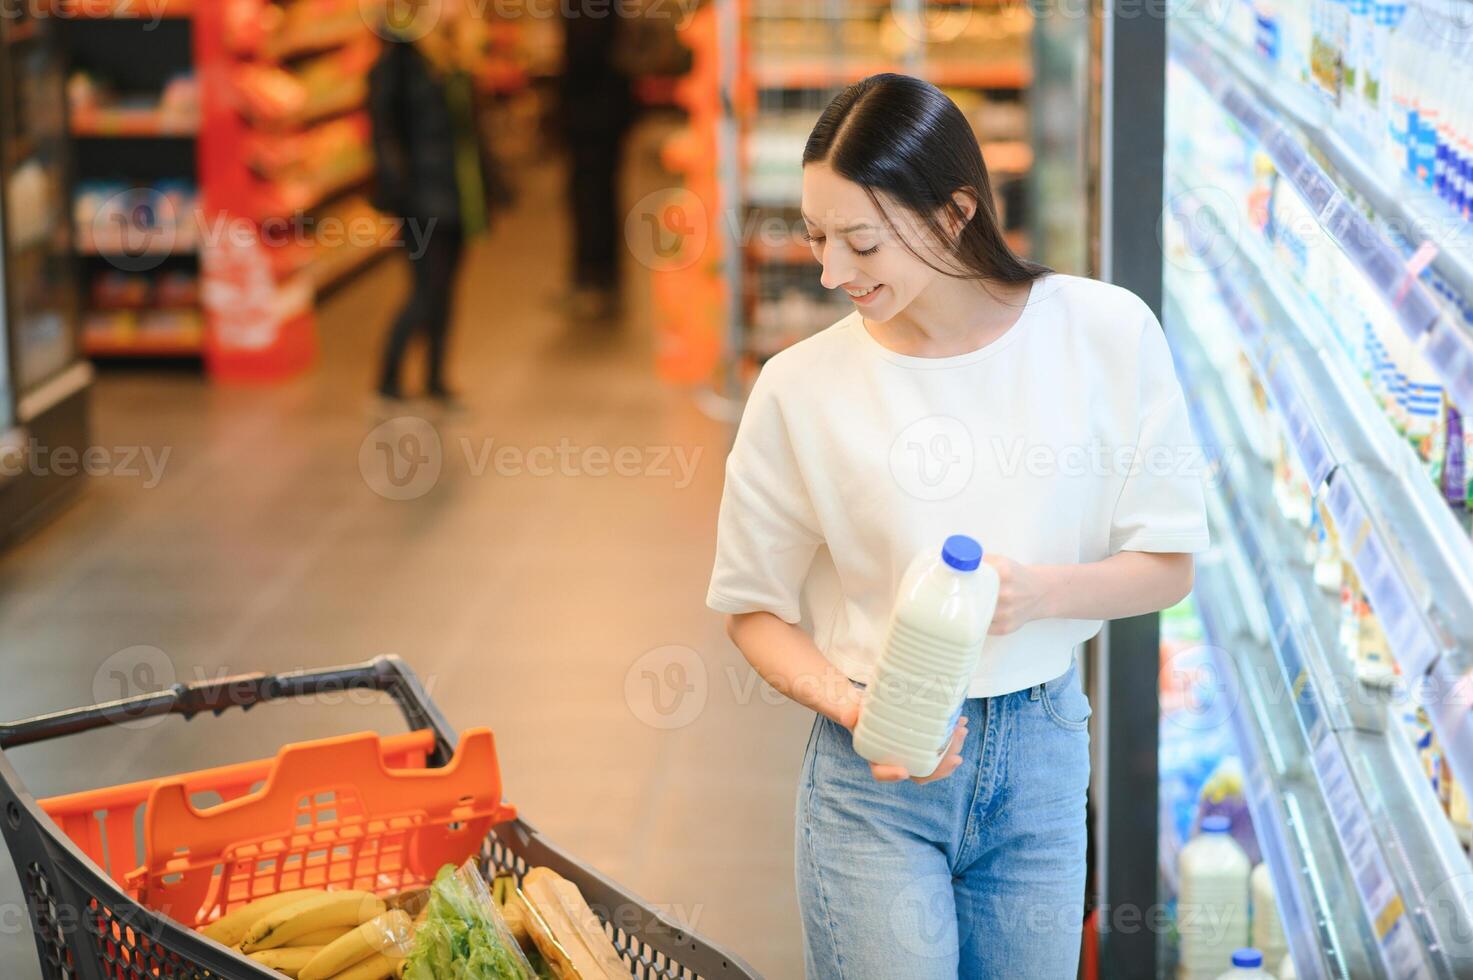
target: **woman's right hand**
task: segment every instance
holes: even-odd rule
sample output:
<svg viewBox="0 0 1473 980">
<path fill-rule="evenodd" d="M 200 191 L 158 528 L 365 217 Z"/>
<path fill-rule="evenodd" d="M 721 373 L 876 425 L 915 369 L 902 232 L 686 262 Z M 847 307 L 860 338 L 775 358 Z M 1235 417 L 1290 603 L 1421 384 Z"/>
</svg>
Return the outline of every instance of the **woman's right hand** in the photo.
<svg viewBox="0 0 1473 980">
<path fill-rule="evenodd" d="M 881 782 L 893 782 L 908 778 L 919 785 L 943 779 L 952 774 L 961 764 L 963 760 L 961 753 L 968 731 L 967 717 L 962 713 L 953 731 L 947 750 L 937 768 L 932 774 L 922 777 L 909 777 L 904 767 L 870 762 L 873 778 Z M 852 733 L 857 725 L 862 708 L 858 689 L 854 691 L 838 709 L 835 720 Z"/>
</svg>

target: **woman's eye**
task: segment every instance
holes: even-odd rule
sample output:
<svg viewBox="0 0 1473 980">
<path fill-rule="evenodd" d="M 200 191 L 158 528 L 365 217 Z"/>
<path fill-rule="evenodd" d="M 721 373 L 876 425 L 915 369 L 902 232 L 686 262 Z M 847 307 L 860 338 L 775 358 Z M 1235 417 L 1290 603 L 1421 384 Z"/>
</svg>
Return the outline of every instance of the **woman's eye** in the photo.
<svg viewBox="0 0 1473 980">
<path fill-rule="evenodd" d="M 857 255 L 866 256 L 875 254 L 879 249 L 880 245 L 878 243 L 866 249 L 855 249 Z"/>
<path fill-rule="evenodd" d="M 823 240 L 821 237 L 817 237 L 805 230 L 805 231 L 801 233 L 802 240 L 809 245 L 816 245 L 821 244 Z"/>
</svg>

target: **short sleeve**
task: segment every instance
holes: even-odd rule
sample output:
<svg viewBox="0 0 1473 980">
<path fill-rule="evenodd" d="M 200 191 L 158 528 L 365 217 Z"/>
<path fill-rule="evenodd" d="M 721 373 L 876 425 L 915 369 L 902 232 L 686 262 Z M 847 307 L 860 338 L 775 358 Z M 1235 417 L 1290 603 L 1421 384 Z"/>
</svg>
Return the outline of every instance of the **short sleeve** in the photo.
<svg viewBox="0 0 1473 980">
<path fill-rule="evenodd" d="M 725 486 L 719 511 L 715 562 L 706 603 L 713 610 L 734 614 L 765 610 L 792 624 L 800 622 L 800 593 L 822 538 L 772 378 L 774 365 L 770 364 L 759 376 L 745 408 L 726 467 Z"/>
<path fill-rule="evenodd" d="M 1189 423 L 1186 404 L 1165 336 L 1155 316 L 1142 303 L 1143 328 L 1139 343 L 1138 386 L 1139 420 L 1131 463 L 1112 515 L 1109 549 L 1112 554 L 1122 551 L 1185 553 L 1205 550 L 1209 545 L 1204 492 L 1205 457 Z"/>
</svg>

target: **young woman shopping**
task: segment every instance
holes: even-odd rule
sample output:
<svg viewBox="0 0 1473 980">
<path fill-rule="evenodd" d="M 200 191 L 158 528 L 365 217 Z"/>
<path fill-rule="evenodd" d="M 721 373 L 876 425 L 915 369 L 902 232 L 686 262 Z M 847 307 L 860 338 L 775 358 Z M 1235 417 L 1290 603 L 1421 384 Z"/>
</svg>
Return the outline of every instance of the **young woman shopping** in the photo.
<svg viewBox="0 0 1473 980">
<path fill-rule="evenodd" d="M 729 458 L 708 605 L 727 614 L 730 637 L 767 682 L 816 712 L 797 793 L 795 862 L 811 980 L 938 980 L 956 978 L 1073 980 L 1079 952 L 1084 890 L 1090 708 L 1074 663 L 1075 650 L 1108 620 L 1160 610 L 1191 590 L 1194 552 L 1208 546 L 1201 478 L 1181 392 L 1160 326 L 1145 302 L 1119 287 L 1050 271 L 1013 254 L 1002 236 L 978 142 L 960 110 L 933 85 L 888 73 L 849 86 L 823 112 L 803 152 L 802 214 L 825 287 L 846 290 L 857 310 L 769 361 L 756 381 Z M 995 619 L 946 756 L 932 777 L 909 780 L 903 768 L 866 763 L 852 748 L 862 691 L 882 650 L 899 580 L 917 553 L 934 557 L 952 533 L 976 537 L 1002 581 Z"/>
</svg>

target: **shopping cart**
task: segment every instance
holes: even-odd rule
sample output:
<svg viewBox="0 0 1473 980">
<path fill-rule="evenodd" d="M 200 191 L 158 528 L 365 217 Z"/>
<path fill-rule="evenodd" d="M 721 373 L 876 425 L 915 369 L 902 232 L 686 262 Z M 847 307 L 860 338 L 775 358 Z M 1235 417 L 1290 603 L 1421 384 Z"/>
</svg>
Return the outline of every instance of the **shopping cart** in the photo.
<svg viewBox="0 0 1473 980">
<path fill-rule="evenodd" d="M 0 725 L 0 823 L 24 891 L 44 977 L 51 980 L 280 980 L 280 976 L 137 901 L 56 824 L 24 787 L 5 752 L 16 747 L 152 717 L 222 712 L 278 699 L 368 690 L 388 694 L 397 704 L 412 731 L 434 733 L 428 764 L 441 767 L 455 754 L 457 737 L 409 667 L 396 656 L 384 656 L 359 665 L 274 675 L 256 674 L 176 686 L 169 690 Z M 495 824 L 479 848 L 484 872 L 512 873 L 518 882 L 531 867 L 546 866 L 576 884 L 638 980 L 760 980 L 760 975 L 735 956 L 691 933 L 552 844 L 521 818 Z"/>
</svg>

